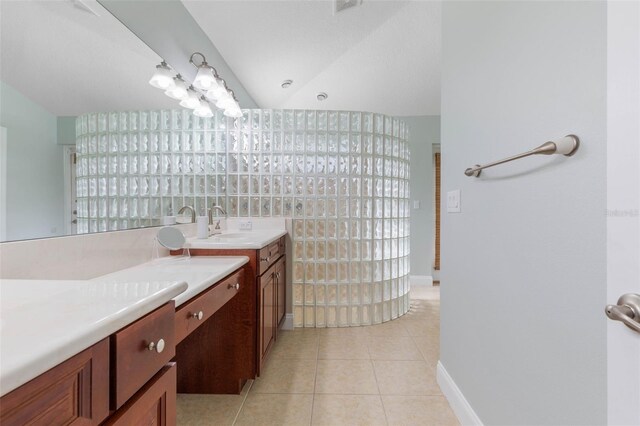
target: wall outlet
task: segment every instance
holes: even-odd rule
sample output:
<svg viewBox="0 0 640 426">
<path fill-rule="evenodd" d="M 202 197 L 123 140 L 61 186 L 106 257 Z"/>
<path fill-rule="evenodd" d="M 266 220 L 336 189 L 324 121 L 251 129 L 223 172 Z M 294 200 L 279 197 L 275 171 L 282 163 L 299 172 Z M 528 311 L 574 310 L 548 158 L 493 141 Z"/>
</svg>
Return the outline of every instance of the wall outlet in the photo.
<svg viewBox="0 0 640 426">
<path fill-rule="evenodd" d="M 244 221 L 240 221 L 239 224 L 239 229 L 242 230 L 252 230 L 252 221 L 246 220 Z"/>
</svg>

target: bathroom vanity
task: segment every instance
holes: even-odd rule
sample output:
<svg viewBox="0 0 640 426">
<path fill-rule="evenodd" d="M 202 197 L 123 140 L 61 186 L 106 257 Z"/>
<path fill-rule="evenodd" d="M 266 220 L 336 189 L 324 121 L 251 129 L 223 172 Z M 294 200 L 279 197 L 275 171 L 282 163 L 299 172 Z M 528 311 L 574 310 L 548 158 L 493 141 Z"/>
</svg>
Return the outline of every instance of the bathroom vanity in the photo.
<svg viewBox="0 0 640 426">
<path fill-rule="evenodd" d="M 124 425 L 146 423 L 175 424 L 175 400 L 177 377 L 196 373 L 175 363 L 177 348 L 203 325 L 215 319 L 222 307 L 244 290 L 243 267 L 249 260 L 245 257 L 220 257 L 216 258 L 165 258 L 86 281 L 0 280 L 1 299 L 2 342 L 0 372 L 0 421 L 3 425 L 42 424 L 66 424 L 77 421 L 83 424 L 113 424 Z M 239 350 L 233 341 L 216 341 L 201 341 L 201 351 L 205 352 L 210 345 L 223 343 L 233 352 Z M 210 369 L 223 370 L 229 359 L 208 358 Z M 221 381 L 240 382 L 232 373 L 220 377 Z"/>
<path fill-rule="evenodd" d="M 235 230 L 205 239 L 188 239 L 187 244 L 193 257 L 228 256 L 246 256 L 249 260 L 244 267 L 244 281 L 247 289 L 222 309 L 228 315 L 244 318 L 242 327 L 238 329 L 227 329 L 226 333 L 235 335 L 238 340 L 244 342 L 244 351 L 235 355 L 243 360 L 237 374 L 246 379 L 252 379 L 259 376 L 263 365 L 274 342 L 277 338 L 277 331 L 285 319 L 286 303 L 286 231 L 283 225 L 282 229 L 266 228 L 244 232 Z M 200 329 L 191 341 L 186 342 L 184 352 L 179 348 L 176 358 L 180 364 L 199 365 L 192 358 L 197 352 L 194 348 L 211 333 L 219 332 L 226 326 L 219 321 L 214 321 Z M 201 381 L 194 383 L 196 375 L 188 374 L 189 380 L 181 381 L 179 376 L 179 392 L 189 388 L 188 393 L 212 393 L 209 385 Z M 223 393 L 240 393 L 244 381 L 232 389 L 226 389 Z M 225 352 L 227 348 L 219 347 L 215 351 Z M 181 254 L 180 250 L 171 254 Z M 215 353 L 216 358 L 222 354 Z"/>
</svg>

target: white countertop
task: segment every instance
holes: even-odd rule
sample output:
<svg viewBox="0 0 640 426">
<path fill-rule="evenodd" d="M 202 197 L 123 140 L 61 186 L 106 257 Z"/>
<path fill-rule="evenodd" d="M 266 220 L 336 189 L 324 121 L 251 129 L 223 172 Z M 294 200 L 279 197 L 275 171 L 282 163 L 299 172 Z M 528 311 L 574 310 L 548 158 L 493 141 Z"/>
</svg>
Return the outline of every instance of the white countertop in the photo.
<svg viewBox="0 0 640 426">
<path fill-rule="evenodd" d="M 200 257 L 196 258 L 166 257 L 89 280 L 0 280 L 0 397 L 61 363 L 145 315 L 172 299 L 179 306 L 248 262 L 249 258 L 242 256 L 229 257 Z"/>
<path fill-rule="evenodd" d="M 0 280 L 0 396 L 5 394 L 66 360 L 162 305 L 188 288 L 184 280 L 169 280 L 129 279 L 108 282 L 81 280 Z"/>
<path fill-rule="evenodd" d="M 245 256 L 210 256 L 186 257 L 172 256 L 162 258 L 133 267 L 102 276 L 92 280 L 106 284 L 125 280 L 148 279 L 153 280 L 160 279 L 185 281 L 188 285 L 186 290 L 173 299 L 177 307 L 208 288 L 248 262 L 249 258 Z"/>
<path fill-rule="evenodd" d="M 259 249 L 264 247 L 275 241 L 287 233 L 286 229 L 259 229 L 250 231 L 232 230 L 228 231 L 221 234 L 212 236 L 206 239 L 188 238 L 185 245 L 186 248 L 211 249 Z"/>
</svg>

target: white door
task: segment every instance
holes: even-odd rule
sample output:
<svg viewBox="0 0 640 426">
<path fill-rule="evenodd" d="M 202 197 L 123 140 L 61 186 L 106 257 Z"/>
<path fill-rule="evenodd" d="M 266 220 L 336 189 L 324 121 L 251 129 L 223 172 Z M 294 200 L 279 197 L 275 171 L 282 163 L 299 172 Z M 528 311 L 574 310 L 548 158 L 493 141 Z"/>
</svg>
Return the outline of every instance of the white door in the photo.
<svg viewBox="0 0 640 426">
<path fill-rule="evenodd" d="M 628 293 L 640 294 L 640 75 L 640 3 L 633 1 L 609 1 L 608 6 L 608 71 L 607 200 L 607 302 L 615 305 L 621 295 Z M 640 425 L 640 333 L 632 331 L 621 322 L 609 320 L 607 325 L 608 347 L 608 386 L 608 425 Z"/>
</svg>

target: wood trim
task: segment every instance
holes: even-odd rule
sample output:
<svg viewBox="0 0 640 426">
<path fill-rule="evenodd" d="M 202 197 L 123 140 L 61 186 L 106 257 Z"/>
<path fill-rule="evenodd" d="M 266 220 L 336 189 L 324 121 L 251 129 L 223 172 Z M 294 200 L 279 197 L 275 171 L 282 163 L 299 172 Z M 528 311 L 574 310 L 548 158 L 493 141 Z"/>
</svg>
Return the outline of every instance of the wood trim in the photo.
<svg viewBox="0 0 640 426">
<path fill-rule="evenodd" d="M 434 153 L 435 169 L 435 249 L 434 270 L 440 270 L 440 249 L 441 217 L 441 153 Z"/>
</svg>

